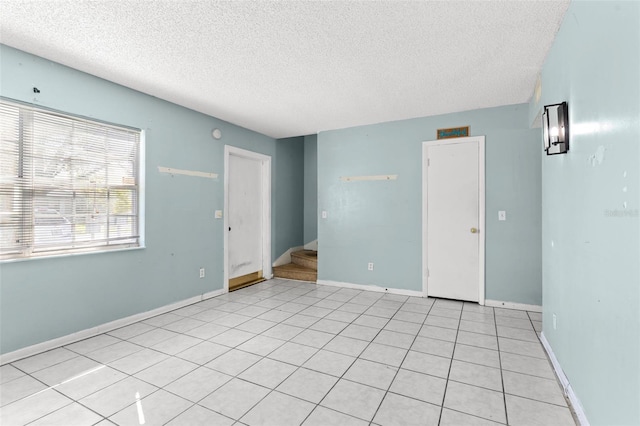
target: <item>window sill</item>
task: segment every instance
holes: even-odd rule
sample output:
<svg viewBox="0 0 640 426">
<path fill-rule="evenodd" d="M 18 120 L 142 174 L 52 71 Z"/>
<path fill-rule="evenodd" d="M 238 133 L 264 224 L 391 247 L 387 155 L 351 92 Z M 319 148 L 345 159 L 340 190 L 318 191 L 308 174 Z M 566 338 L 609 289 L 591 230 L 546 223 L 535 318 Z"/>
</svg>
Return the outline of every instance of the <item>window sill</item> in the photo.
<svg viewBox="0 0 640 426">
<path fill-rule="evenodd" d="M 108 249 L 90 249 L 68 253 L 51 254 L 49 255 L 45 254 L 35 255 L 27 257 L 21 257 L 0 259 L 0 264 L 6 264 L 30 261 L 39 260 L 44 260 L 62 258 L 91 255 L 105 254 L 119 252 L 143 250 L 147 246 L 139 246 L 137 247 L 128 247 Z"/>
</svg>

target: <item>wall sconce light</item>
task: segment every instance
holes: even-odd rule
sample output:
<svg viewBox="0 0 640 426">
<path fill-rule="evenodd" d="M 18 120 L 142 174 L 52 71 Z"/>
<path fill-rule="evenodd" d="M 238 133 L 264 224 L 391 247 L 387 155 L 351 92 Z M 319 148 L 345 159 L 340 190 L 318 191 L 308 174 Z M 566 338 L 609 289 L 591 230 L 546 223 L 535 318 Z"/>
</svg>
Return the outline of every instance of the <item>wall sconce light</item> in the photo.
<svg viewBox="0 0 640 426">
<path fill-rule="evenodd" d="M 544 106 L 542 117 L 544 149 L 548 155 L 563 154 L 569 150 L 569 130 L 568 107 L 567 102 L 561 102 L 563 103 Z"/>
</svg>

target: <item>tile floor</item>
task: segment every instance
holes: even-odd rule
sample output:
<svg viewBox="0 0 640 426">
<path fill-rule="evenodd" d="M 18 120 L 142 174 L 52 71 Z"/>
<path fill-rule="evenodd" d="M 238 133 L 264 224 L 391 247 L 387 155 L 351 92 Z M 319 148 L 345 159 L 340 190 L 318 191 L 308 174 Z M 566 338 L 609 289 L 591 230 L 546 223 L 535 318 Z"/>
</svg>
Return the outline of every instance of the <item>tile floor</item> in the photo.
<svg viewBox="0 0 640 426">
<path fill-rule="evenodd" d="M 0 424 L 5 425 L 234 425 L 425 425 L 575 425 L 574 420 L 536 334 L 542 329 L 540 313 L 484 307 L 470 303 L 393 295 L 280 280 L 270 281 L 207 300 L 82 341 L 0 367 Z"/>
</svg>

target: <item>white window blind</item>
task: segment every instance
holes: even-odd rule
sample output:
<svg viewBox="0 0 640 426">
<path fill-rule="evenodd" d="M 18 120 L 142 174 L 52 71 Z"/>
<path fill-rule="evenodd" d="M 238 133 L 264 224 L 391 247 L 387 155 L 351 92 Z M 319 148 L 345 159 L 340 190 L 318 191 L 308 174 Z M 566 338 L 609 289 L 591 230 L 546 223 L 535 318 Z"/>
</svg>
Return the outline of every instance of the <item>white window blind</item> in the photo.
<svg viewBox="0 0 640 426">
<path fill-rule="evenodd" d="M 75 251 L 106 249 L 139 245 L 139 160 L 141 131 L 110 125 L 0 100 L 0 258 L 18 258 Z"/>
</svg>

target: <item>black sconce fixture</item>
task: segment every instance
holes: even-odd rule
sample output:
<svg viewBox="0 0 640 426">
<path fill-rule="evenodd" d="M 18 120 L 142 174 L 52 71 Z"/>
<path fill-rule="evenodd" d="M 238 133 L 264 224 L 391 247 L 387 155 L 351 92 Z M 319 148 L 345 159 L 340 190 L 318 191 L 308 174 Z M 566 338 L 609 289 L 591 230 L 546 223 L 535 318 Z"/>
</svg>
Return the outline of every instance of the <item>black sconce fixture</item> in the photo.
<svg viewBox="0 0 640 426">
<path fill-rule="evenodd" d="M 544 149 L 548 155 L 563 154 L 569 150 L 569 128 L 568 109 L 567 102 L 561 102 L 563 103 L 544 106 L 544 110 L 542 115 L 543 137 Z"/>
</svg>

